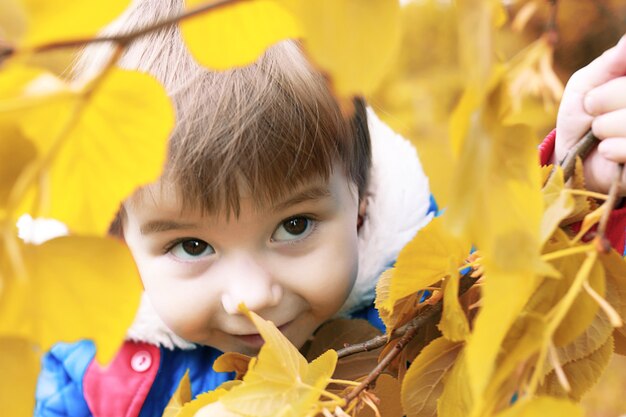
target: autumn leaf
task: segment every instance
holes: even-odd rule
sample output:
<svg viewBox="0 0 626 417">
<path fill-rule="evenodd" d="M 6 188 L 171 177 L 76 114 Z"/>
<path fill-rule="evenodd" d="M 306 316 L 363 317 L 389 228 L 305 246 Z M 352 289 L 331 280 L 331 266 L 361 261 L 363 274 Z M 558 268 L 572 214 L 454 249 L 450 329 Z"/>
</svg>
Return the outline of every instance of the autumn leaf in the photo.
<svg viewBox="0 0 626 417">
<path fill-rule="evenodd" d="M 108 362 L 116 352 L 138 307 L 141 291 L 141 282 L 131 255 L 127 247 L 119 241 L 109 238 L 81 237 L 61 237 L 39 245 L 21 245 L 27 276 L 13 275 L 4 276 L 3 283 L 4 287 L 0 301 L 0 336 L 19 337 L 36 342 L 45 351 L 53 344 L 60 341 L 72 342 L 82 338 L 92 339 L 98 346 L 97 357 L 100 362 Z"/>
<path fill-rule="evenodd" d="M 400 37 L 400 7 L 398 2 L 393 0 L 320 0 L 313 2 L 305 0 L 276 0 L 294 15 L 301 26 L 306 50 L 315 64 L 330 77 L 336 93 L 341 97 L 366 94 L 372 91 L 382 79 L 398 49 Z"/>
<path fill-rule="evenodd" d="M 23 173 L 25 168 L 35 159 L 37 152 L 33 143 L 23 136 L 15 124 L 4 124 L 0 121 L 0 161 L 3 161 L 0 165 L 0 219 L 2 210 L 7 208 L 8 200 L 11 192 L 17 181 L 19 176 Z"/>
<path fill-rule="evenodd" d="M 272 322 L 265 320 L 241 306 L 242 312 L 252 320 L 265 342 L 256 360 L 252 361 L 242 383 L 236 386 L 218 400 L 230 412 L 244 415 L 261 417 L 278 415 L 293 416 L 309 412 L 315 405 L 329 382 L 337 361 L 337 353 L 333 350 L 328 351 L 309 364 L 301 354 L 275 326 Z"/>
<path fill-rule="evenodd" d="M 551 175 L 542 191 L 544 206 L 544 214 L 541 221 L 541 241 L 545 243 L 559 225 L 561 221 L 571 214 L 574 209 L 574 200 L 570 193 L 565 192 L 565 187 L 562 168 L 556 167 L 553 175 Z"/>
<path fill-rule="evenodd" d="M 446 230 L 441 217 L 434 219 L 417 234 L 400 252 L 390 279 L 387 298 L 377 303 L 382 308 L 393 314 L 396 301 L 433 285 L 451 273 L 451 264 L 461 268 L 470 250 L 470 243 L 464 240 L 454 237 Z"/>
<path fill-rule="evenodd" d="M 475 405 L 476 399 L 472 397 L 472 390 L 468 389 L 469 373 L 467 367 L 467 361 L 464 359 L 465 349 L 459 353 L 455 362 L 446 379 L 442 393 L 437 403 L 437 416 L 442 417 L 465 417 L 469 416 Z"/>
<path fill-rule="evenodd" d="M 181 23 L 181 29 L 185 42 L 192 54 L 199 63 L 211 69 L 220 70 L 247 65 L 255 61 L 269 46 L 283 39 L 293 39 L 301 37 L 301 32 L 298 22 L 278 2 L 269 0 L 256 0 L 234 3 L 186 20 Z M 187 8 L 192 8 L 207 3 L 207 0 L 186 0 Z"/>
<path fill-rule="evenodd" d="M 19 338 L 0 336 L 0 368 L 2 376 L 0 380 L 0 403 L 3 409 L 3 414 L 9 416 L 24 416 L 33 415 L 35 399 L 34 395 L 37 377 L 40 370 L 40 351 L 31 340 Z"/>
<path fill-rule="evenodd" d="M 177 417 L 180 413 L 184 405 L 190 401 L 191 401 L 191 385 L 189 377 L 189 369 L 188 369 L 179 383 L 178 387 L 170 399 L 164 410 L 162 417 Z"/>
<path fill-rule="evenodd" d="M 550 262 L 554 268 L 561 273 L 562 279 L 545 279 L 529 303 L 528 310 L 536 313 L 545 314 L 552 310 L 570 288 L 586 258 L 585 254 L 579 254 L 556 259 Z M 598 304 L 586 292 L 580 292 L 576 297 L 574 303 L 562 320 L 555 333 L 553 341 L 557 347 L 566 345 L 578 337 L 592 322 L 598 310 Z M 600 263 L 595 263 L 587 279 L 592 288 L 602 296 L 605 292 L 605 275 Z M 545 252 L 550 253 L 570 247 L 566 234 L 561 230 L 557 230 L 545 247 Z"/>
<path fill-rule="evenodd" d="M 496 415 L 496 417 L 524 417 L 549 416 L 584 417 L 583 412 L 579 405 L 566 400 L 543 396 L 545 397 L 537 397 L 526 400 L 519 401 L 509 408 L 502 412 Z"/>
<path fill-rule="evenodd" d="M 35 143 L 41 155 L 47 155 L 53 157 L 42 173 L 43 188 L 38 191 L 49 198 L 31 214 L 41 217 L 55 218 L 65 223 L 74 233 L 105 235 L 120 203 L 139 186 L 156 180 L 161 172 L 165 158 L 167 138 L 174 122 L 173 108 L 160 84 L 153 77 L 136 72 L 112 69 L 90 90 L 78 91 L 74 94 L 61 94 L 44 106 L 31 108 L 18 116 L 22 128 L 27 137 Z"/>
<path fill-rule="evenodd" d="M 394 267 L 383 272 L 379 278 L 376 287 L 376 291 L 375 306 L 379 313 L 381 319 L 385 325 L 388 333 L 392 332 L 412 319 L 416 315 L 418 311 L 426 305 L 425 303 L 419 303 L 424 295 L 424 291 L 417 292 L 398 299 L 394 302 L 392 311 L 387 310 L 384 305 L 389 303 L 389 289 L 394 272 Z"/>
<path fill-rule="evenodd" d="M 213 364 L 213 369 L 217 372 L 235 372 L 236 376 L 235 379 L 240 379 L 247 372 L 250 362 L 252 358 L 246 355 L 235 352 L 226 352 L 218 357 Z"/>
<path fill-rule="evenodd" d="M 48 42 L 76 38 L 92 37 L 107 23 L 111 21 L 120 14 L 129 4 L 130 0 L 101 0 L 86 2 L 79 0 L 64 0 L 60 2 L 52 2 L 45 0 L 19 0 L 27 16 L 27 31 L 23 43 L 30 46 Z"/>
<path fill-rule="evenodd" d="M 182 409 L 176 417 L 242 417 L 241 415 L 228 411 L 219 400 L 222 397 L 235 385 L 233 384 L 224 384 L 212 391 L 198 395 L 197 398 L 185 404 Z M 226 381 L 229 382 L 235 382 L 239 383 L 241 381 Z"/>
<path fill-rule="evenodd" d="M 424 416 L 437 416 L 437 402 L 443 391 L 443 380 L 454 364 L 457 356 L 462 348 L 462 344 L 451 341 L 442 337 L 433 341 L 423 349 L 410 366 L 403 380 L 401 394 L 403 410 L 408 417 Z"/>
<path fill-rule="evenodd" d="M 465 138 L 459 142 L 464 144 L 456 167 L 447 219 L 453 231 L 470 239 L 481 252 L 485 274 L 480 311 L 477 315 L 465 355 L 468 382 L 475 404 L 471 415 L 480 414 L 485 398 L 483 394 L 491 377 L 502 340 L 538 284 L 537 273 L 549 270 L 540 259 L 540 226 L 542 210 L 539 169 L 537 165 L 534 134 L 527 126 L 520 125 L 506 126 L 498 116 L 507 106 L 503 93 L 504 85 L 499 85 L 487 96 L 482 108 L 472 111 L 468 108 L 455 116 L 467 118 L 467 130 L 454 133 Z"/>
<path fill-rule="evenodd" d="M 608 294 L 607 298 L 620 316 L 623 322 L 626 322 L 626 260 L 616 252 L 613 250 L 608 253 L 600 253 L 599 258 L 605 270 L 607 282 L 607 288 L 613 288 L 612 294 Z M 626 336 L 626 330 L 623 326 L 617 329 L 617 330 Z M 609 297 L 614 295 L 614 299 Z"/>
<path fill-rule="evenodd" d="M 362 343 L 381 335 L 381 332 L 366 320 L 360 319 L 339 319 L 329 320 L 317 329 L 309 346 L 301 349 L 307 360 L 313 360 L 321 355 L 329 349 L 339 350 L 346 346 Z M 354 381 L 366 375 L 377 365 L 380 348 L 340 358 L 333 374 L 334 379 L 350 380 Z"/>
<path fill-rule="evenodd" d="M 440 322 L 439 327 L 445 337 L 449 340 L 455 342 L 464 341 L 469 336 L 470 330 L 469 323 L 464 311 L 459 301 L 459 275 L 456 271 L 455 265 L 451 265 L 450 271 L 450 275 L 445 279 L 443 291 L 444 292 L 442 317 Z"/>
<path fill-rule="evenodd" d="M 582 395 L 588 391 L 597 381 L 607 366 L 613 354 L 613 339 L 611 336 L 602 346 L 585 357 L 568 363 L 563 366 L 563 371 L 571 388 L 569 392 L 564 389 L 559 380 L 554 370 L 546 378 L 542 386 L 539 388 L 538 393 L 562 397 L 568 397 L 575 401 L 580 401 Z"/>
</svg>

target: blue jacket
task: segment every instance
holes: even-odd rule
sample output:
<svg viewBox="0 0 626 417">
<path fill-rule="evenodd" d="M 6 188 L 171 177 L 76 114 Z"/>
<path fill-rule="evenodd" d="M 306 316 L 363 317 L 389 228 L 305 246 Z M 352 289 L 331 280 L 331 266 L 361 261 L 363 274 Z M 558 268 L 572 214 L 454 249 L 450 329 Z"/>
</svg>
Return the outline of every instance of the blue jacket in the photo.
<svg viewBox="0 0 626 417">
<path fill-rule="evenodd" d="M 234 378 L 234 374 L 213 371 L 212 365 L 221 352 L 211 347 L 202 346 L 189 350 L 178 348 L 170 349 L 139 342 L 126 341 L 109 366 L 103 369 L 94 359 L 96 350 L 92 341 L 85 340 L 75 343 L 58 343 L 43 357 L 42 368 L 37 387 L 35 417 L 136 417 L 161 416 L 184 374 L 188 369 L 193 396 L 214 389 L 225 381 Z M 352 317 L 365 319 L 383 332 L 385 327 L 373 306 L 354 313 Z"/>
</svg>

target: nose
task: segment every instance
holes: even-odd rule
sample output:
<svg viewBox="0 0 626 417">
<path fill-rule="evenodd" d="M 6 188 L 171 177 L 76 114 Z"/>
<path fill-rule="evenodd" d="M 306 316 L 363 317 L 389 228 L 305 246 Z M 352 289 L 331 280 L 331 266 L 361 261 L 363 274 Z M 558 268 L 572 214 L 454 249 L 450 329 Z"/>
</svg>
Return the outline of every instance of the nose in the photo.
<svg viewBox="0 0 626 417">
<path fill-rule="evenodd" d="M 239 314 L 238 305 L 243 302 L 251 311 L 260 311 L 268 307 L 272 307 L 278 305 L 282 298 L 283 292 L 282 286 L 276 282 L 268 268 L 248 256 L 237 255 L 223 260 L 221 275 L 226 282 L 224 288 L 221 299 L 224 310 L 229 314 Z"/>
</svg>

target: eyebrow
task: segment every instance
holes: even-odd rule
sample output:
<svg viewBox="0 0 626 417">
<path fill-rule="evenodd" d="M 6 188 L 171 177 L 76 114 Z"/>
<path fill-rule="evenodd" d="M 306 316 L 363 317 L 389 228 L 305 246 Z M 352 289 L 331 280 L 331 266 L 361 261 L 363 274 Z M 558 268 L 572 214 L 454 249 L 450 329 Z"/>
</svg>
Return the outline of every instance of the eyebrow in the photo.
<svg viewBox="0 0 626 417">
<path fill-rule="evenodd" d="M 281 211 L 286 209 L 297 204 L 312 200 L 316 200 L 329 197 L 331 195 L 330 191 L 327 186 L 316 185 L 305 189 L 290 196 L 286 199 L 274 205 L 274 211 Z"/>
<path fill-rule="evenodd" d="M 197 225 L 190 223 L 182 223 L 170 220 L 154 220 L 146 223 L 141 226 L 140 229 L 141 234 L 143 235 L 168 231 L 174 230 L 178 230 L 196 228 Z"/>
</svg>

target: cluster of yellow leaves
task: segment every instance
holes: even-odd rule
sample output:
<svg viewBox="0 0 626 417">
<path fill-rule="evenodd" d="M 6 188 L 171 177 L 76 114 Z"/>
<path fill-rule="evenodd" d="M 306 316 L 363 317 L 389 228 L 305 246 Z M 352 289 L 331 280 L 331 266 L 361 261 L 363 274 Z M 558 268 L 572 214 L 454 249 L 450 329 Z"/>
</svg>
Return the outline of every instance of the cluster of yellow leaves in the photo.
<svg viewBox="0 0 626 417">
<path fill-rule="evenodd" d="M 265 320 L 242 305 L 240 309 L 254 324 L 265 342 L 258 355 L 247 363 L 247 370 L 241 380 L 230 381 L 225 383 L 212 392 L 199 395 L 197 399 L 191 401 L 189 379 L 186 373 L 164 413 L 164 417 L 212 416 L 217 417 L 260 417 L 281 416 L 285 417 L 314 416 L 325 410 L 333 410 L 344 405 L 345 401 L 336 395 L 326 391 L 337 362 L 337 353 L 333 350 L 327 350 L 310 364 L 302 355 L 276 327 L 272 322 Z M 214 365 L 222 371 L 240 370 L 242 362 L 248 362 L 240 355 L 225 355 Z"/>
<path fill-rule="evenodd" d="M 151 76 L 114 67 L 129 39 L 120 44 L 100 73 L 78 81 L 65 79 L 37 65 L 36 53 L 63 45 L 87 41 L 131 4 L 129 0 L 85 2 L 75 1 L 8 0 L 0 5 L 0 47 L 11 46 L 13 56 L 0 62 L 0 155 L 4 161 L 0 168 L 0 357 L 15 358 L 15 343 L 32 346 L 22 357 L 33 370 L 40 354 L 56 341 L 92 338 L 98 346 L 98 359 L 107 362 L 114 353 L 136 309 L 140 290 L 140 281 L 127 248 L 105 235 L 122 201 L 138 187 L 157 179 L 163 166 L 167 138 L 174 123 L 173 109 L 162 87 Z M 301 0 L 279 0 L 223 1 L 223 7 L 213 7 L 216 2 L 189 0 L 183 13 L 193 9 L 212 8 L 207 12 L 185 18 L 181 25 L 184 38 L 197 61 L 215 70 L 250 64 L 270 45 L 285 38 L 300 39 L 318 67 L 330 76 L 337 94 L 346 97 L 371 91 L 384 72 L 397 48 L 399 6 L 395 0 L 373 0 L 367 7 L 355 0 L 312 2 Z M 17 240 L 15 220 L 25 211 L 35 216 L 63 220 L 73 236 L 34 246 Z M 32 407 L 34 375 L 3 378 L 1 404 L 16 404 L 10 415 L 27 415 Z M 30 399 L 22 402 L 8 401 L 4 394 Z M 25 381 L 17 395 L 11 380 Z M 380 50 L 374 58 L 369 53 L 370 47 Z"/>
</svg>

